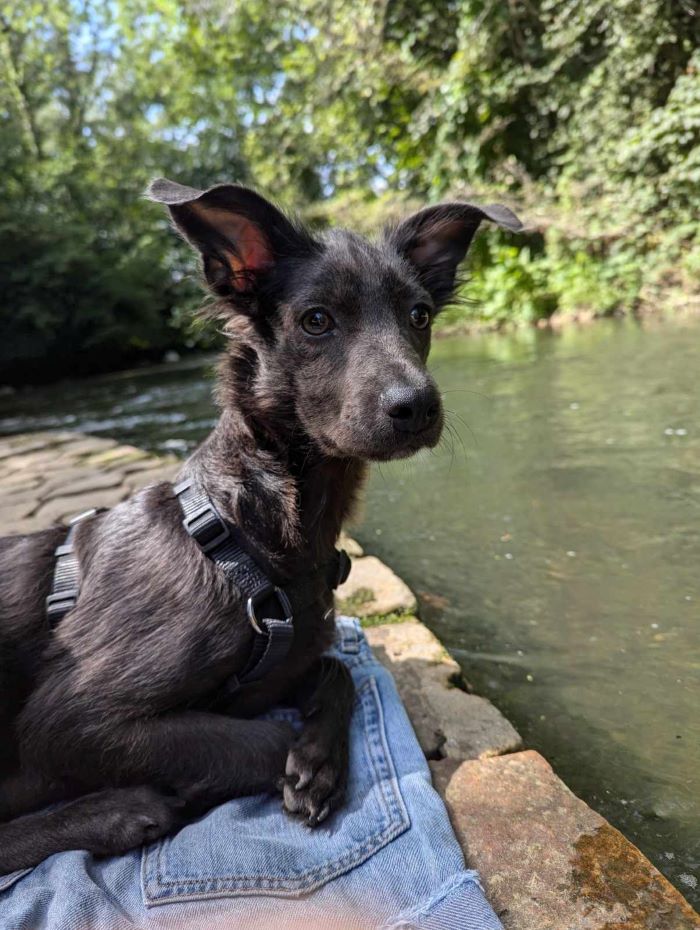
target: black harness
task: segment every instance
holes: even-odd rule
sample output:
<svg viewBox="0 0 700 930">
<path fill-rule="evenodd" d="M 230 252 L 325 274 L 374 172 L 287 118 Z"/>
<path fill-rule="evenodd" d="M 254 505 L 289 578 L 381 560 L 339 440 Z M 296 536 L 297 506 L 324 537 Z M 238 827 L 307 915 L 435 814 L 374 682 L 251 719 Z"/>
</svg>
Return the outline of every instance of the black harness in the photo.
<svg viewBox="0 0 700 930">
<path fill-rule="evenodd" d="M 239 686 L 261 679 L 287 657 L 294 638 L 294 611 L 310 604 L 316 592 L 315 578 L 295 582 L 286 589 L 274 585 L 240 543 L 241 531 L 222 517 L 209 497 L 190 479 L 173 486 L 183 513 L 183 526 L 207 557 L 214 562 L 243 594 L 246 600 L 246 613 L 254 633 L 253 646 L 247 663 L 237 678 L 227 684 L 228 690 L 235 692 Z M 66 539 L 55 551 L 55 561 L 51 592 L 47 597 L 46 609 L 49 626 L 52 630 L 75 605 L 79 595 L 80 572 L 78 559 L 73 547 L 76 525 L 100 512 L 92 509 L 72 519 Z M 324 580 L 330 590 L 346 581 L 350 568 L 350 560 L 345 550 L 336 550 L 334 557 L 324 569 Z"/>
<path fill-rule="evenodd" d="M 46 612 L 49 626 L 52 631 L 60 621 L 76 604 L 79 593 L 80 575 L 79 562 L 73 547 L 76 526 L 81 522 L 94 516 L 104 510 L 90 509 L 72 518 L 69 522 L 69 530 L 63 543 L 56 548 L 54 553 L 55 561 L 50 594 L 46 597 Z"/>
</svg>

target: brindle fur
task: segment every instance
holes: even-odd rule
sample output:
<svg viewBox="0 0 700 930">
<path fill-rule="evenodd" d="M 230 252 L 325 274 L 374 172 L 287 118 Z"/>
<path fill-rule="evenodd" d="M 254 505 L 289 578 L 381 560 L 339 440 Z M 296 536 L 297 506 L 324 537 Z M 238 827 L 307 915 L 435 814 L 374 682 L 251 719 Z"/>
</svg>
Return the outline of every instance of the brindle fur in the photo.
<svg viewBox="0 0 700 930">
<path fill-rule="evenodd" d="M 82 575 L 79 603 L 50 634 L 44 612 L 56 548 L 66 528 L 0 539 L 0 818 L 0 873 L 30 866 L 63 849 L 84 848 L 96 854 L 115 854 L 167 834 L 188 819 L 239 794 L 282 789 L 284 807 L 313 827 L 342 802 L 348 763 L 347 731 L 353 700 L 352 682 L 344 664 L 322 655 L 332 640 L 332 626 L 324 617 L 333 600 L 322 570 L 361 487 L 368 461 L 396 458 L 437 443 L 443 423 L 439 395 L 426 369 L 430 332 L 412 327 L 408 313 L 418 303 L 436 313 L 452 294 L 457 267 L 484 216 L 515 229 L 518 221 L 506 210 L 453 204 L 426 209 L 372 243 L 343 230 L 314 237 L 254 192 L 230 184 L 200 192 L 161 180 L 152 184 L 151 198 L 168 205 L 177 228 L 201 253 L 206 280 L 219 299 L 214 311 L 223 318 L 230 342 L 219 372 L 220 423 L 182 469 L 203 486 L 222 514 L 242 529 L 250 552 L 278 585 L 306 575 L 311 589 L 308 606 L 295 613 L 295 640 L 288 658 L 263 680 L 235 692 L 226 685 L 247 663 L 252 637 L 241 594 L 188 536 L 170 483 L 153 485 L 78 527 L 75 541 Z M 298 738 L 285 723 L 250 719 L 281 700 L 299 703 L 306 725 Z M 334 332 L 312 337 L 299 324 L 303 314 L 323 306 L 337 322 Z M 48 811 L 40 809 L 57 800 L 66 803 Z"/>
</svg>

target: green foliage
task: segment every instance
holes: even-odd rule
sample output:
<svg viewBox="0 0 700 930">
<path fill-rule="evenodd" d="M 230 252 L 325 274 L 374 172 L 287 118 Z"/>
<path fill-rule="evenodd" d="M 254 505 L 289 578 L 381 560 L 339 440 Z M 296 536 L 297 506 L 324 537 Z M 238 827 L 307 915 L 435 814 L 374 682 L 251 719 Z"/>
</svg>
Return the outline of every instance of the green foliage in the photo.
<svg viewBox="0 0 700 930">
<path fill-rule="evenodd" d="M 210 100 L 202 91 L 198 61 L 190 51 L 189 31 L 176 2 L 131 0 L 106 5 L 93 0 L 4 2 L 0 3 L 0 111 L 2 196 L 0 200 L 0 272 L 2 283 L 0 366 L 8 378 L 38 378 L 73 370 L 101 370 L 145 353 L 160 355 L 164 349 L 193 341 L 189 320 L 184 323 L 182 309 L 200 299 L 194 282 L 184 275 L 184 251 L 167 235 L 165 218 L 142 199 L 142 192 L 152 175 L 170 172 L 191 183 L 244 171 L 223 99 Z"/>
<path fill-rule="evenodd" d="M 192 259 L 167 231 L 165 218 L 139 196 L 152 175 L 165 174 L 198 186 L 229 178 L 252 183 L 321 226 L 337 220 L 367 231 L 429 199 L 456 196 L 510 201 L 533 226 L 530 235 L 515 238 L 493 231 L 479 237 L 460 304 L 443 316 L 446 326 L 464 320 L 533 322 L 556 313 L 635 311 L 646 305 L 680 304 L 700 289 L 700 11 L 695 0 L 508 0 L 284 0 L 273 7 L 259 0 L 0 0 L 0 273 L 3 286 L 1 364 L 8 377 L 34 377 L 75 367 L 105 367 L 136 356 L 209 343 L 213 333 L 192 323 L 191 309 L 199 300 Z"/>
</svg>

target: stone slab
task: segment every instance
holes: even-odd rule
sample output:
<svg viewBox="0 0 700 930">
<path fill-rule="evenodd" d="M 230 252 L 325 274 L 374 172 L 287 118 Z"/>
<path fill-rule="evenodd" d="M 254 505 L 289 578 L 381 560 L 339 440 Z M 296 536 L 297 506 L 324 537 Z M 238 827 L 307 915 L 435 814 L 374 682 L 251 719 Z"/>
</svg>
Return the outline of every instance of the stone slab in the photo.
<svg viewBox="0 0 700 930">
<path fill-rule="evenodd" d="M 344 549 L 352 559 L 360 558 L 365 554 L 359 543 L 344 532 L 341 532 L 338 544 L 338 548 Z"/>
<path fill-rule="evenodd" d="M 167 467 L 173 469 L 174 474 L 182 466 L 182 462 L 172 456 L 168 455 L 160 457 L 150 455 L 140 460 L 120 462 L 117 469 L 125 475 L 137 474 L 139 472 L 152 470 L 158 467 Z"/>
<path fill-rule="evenodd" d="M 378 658 L 392 673 L 423 750 L 429 759 L 477 759 L 517 750 L 521 745 L 519 734 L 505 717 L 486 699 L 466 692 L 460 686 L 462 680 L 459 666 L 433 634 L 419 621 L 413 618 L 403 622 L 372 627 L 366 630 L 369 642 Z"/>
<path fill-rule="evenodd" d="M 36 507 L 36 500 L 23 500 L 13 501 L 4 497 L 0 503 L 2 516 L 2 532 L 6 533 L 10 532 L 9 528 L 19 523 L 26 518 L 31 516 Z"/>
<path fill-rule="evenodd" d="M 81 456 L 90 453 L 97 453 L 117 444 L 112 440 L 108 440 L 97 437 L 85 437 L 76 433 L 73 440 L 64 439 L 55 442 L 50 438 L 46 438 L 42 444 L 38 442 L 28 443 L 22 448 L 9 453 L 2 459 L 2 465 L 6 469 L 29 471 L 45 465 L 53 465 L 57 462 L 73 462 L 80 461 Z"/>
<path fill-rule="evenodd" d="M 5 517 L 4 511 L 0 510 L 2 517 L 2 521 L 0 524 L 0 534 L 5 535 L 28 534 L 40 531 L 47 528 L 47 522 L 43 519 L 38 519 L 34 516 L 17 519 L 16 518 L 10 519 Z"/>
<path fill-rule="evenodd" d="M 537 752 L 529 751 L 457 765 L 448 760 L 432 764 L 435 785 L 444 797 L 469 866 L 479 870 L 489 898 L 507 930 L 700 930 L 700 918 L 685 900 L 629 841 L 569 790 Z"/>
<path fill-rule="evenodd" d="M 174 478 L 182 464 L 173 464 L 166 461 L 155 467 L 134 472 L 130 472 L 125 476 L 124 483 L 130 494 L 146 486 L 166 481 L 170 481 Z"/>
<path fill-rule="evenodd" d="M 111 439 L 61 431 L 7 437 L 0 439 L 0 508 L 2 524 L 0 531 L 5 534 L 34 532 L 91 507 L 112 506 L 147 484 L 172 478 L 181 464 L 172 456 L 153 456 L 133 446 L 121 445 Z"/>
<path fill-rule="evenodd" d="M 118 467 L 123 463 L 141 461 L 149 458 L 148 453 L 136 447 L 129 445 L 118 445 L 111 448 L 91 454 L 87 455 L 84 462 L 87 466 L 99 469 L 104 468 Z"/>
<path fill-rule="evenodd" d="M 89 491 L 83 494 L 56 496 L 41 505 L 33 516 L 38 523 L 48 527 L 57 522 L 63 522 L 91 508 L 112 507 L 127 497 L 129 493 L 128 489 L 122 486 L 112 488 Z"/>
<path fill-rule="evenodd" d="M 5 508 L 26 504 L 30 504 L 30 512 L 36 508 L 38 491 L 36 482 L 31 482 L 29 486 L 23 487 L 12 486 L 6 487 L 0 483 L 0 507 L 6 512 Z"/>
<path fill-rule="evenodd" d="M 104 437 L 98 437 L 75 433 L 74 439 L 66 449 L 66 453 L 70 453 L 71 456 L 86 456 L 101 451 L 110 449 L 117 446 L 116 440 L 111 439 Z"/>
<path fill-rule="evenodd" d="M 35 482 L 41 485 L 41 494 L 43 498 L 47 498 L 56 490 L 62 491 L 81 480 L 92 480 L 93 476 L 98 476 L 98 480 L 109 473 L 86 468 L 79 460 L 70 460 L 66 461 L 59 461 L 47 471 L 35 472 Z M 5 486 L 5 480 L 0 478 L 0 487 Z"/>
<path fill-rule="evenodd" d="M 0 474 L 0 487 L 4 493 L 10 493 L 11 490 L 22 490 L 37 487 L 40 483 L 39 477 L 34 475 L 26 475 L 20 472 L 11 471 L 9 472 L 4 472 Z"/>
<path fill-rule="evenodd" d="M 55 446 L 74 441 L 80 434 L 63 431 L 48 431 L 29 434 L 22 434 L 4 437 L 0 441 L 0 459 L 3 460 L 7 458 L 25 454 L 43 449 L 50 445 Z"/>
<path fill-rule="evenodd" d="M 84 467 L 81 474 L 75 475 L 73 479 L 49 479 L 41 490 L 41 498 L 43 502 L 61 496 L 79 494 L 118 487 L 123 481 L 122 476 L 117 472 L 102 471 Z"/>
<path fill-rule="evenodd" d="M 395 613 L 413 613 L 417 607 L 415 597 L 406 584 L 390 569 L 376 557 L 367 556 L 353 560 L 350 578 L 336 591 L 336 600 L 339 610 L 348 614 L 362 617 L 383 616 Z"/>
</svg>

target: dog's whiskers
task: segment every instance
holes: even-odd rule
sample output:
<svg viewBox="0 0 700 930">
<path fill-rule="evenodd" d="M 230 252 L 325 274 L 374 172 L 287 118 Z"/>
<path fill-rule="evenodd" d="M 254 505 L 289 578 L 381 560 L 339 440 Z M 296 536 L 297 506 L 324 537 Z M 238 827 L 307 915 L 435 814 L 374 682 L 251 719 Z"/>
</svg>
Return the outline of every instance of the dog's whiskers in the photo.
<svg viewBox="0 0 700 930">
<path fill-rule="evenodd" d="M 450 462 L 448 470 L 448 474 L 451 474 L 452 469 L 455 457 L 455 433 L 453 428 L 450 423 L 446 423 L 447 437 L 449 437 Z M 465 448 L 462 446 L 463 452 Z"/>
<path fill-rule="evenodd" d="M 489 401 L 493 400 L 493 395 L 488 394 L 470 389 L 462 388 L 454 388 L 450 389 L 445 389 L 440 392 L 443 397 L 447 394 L 454 393 L 469 393 L 482 398 Z"/>
<path fill-rule="evenodd" d="M 459 442 L 465 461 L 468 460 L 468 453 L 462 437 L 459 431 L 453 423 L 446 419 L 445 424 L 446 436 L 449 436 L 450 442 L 450 448 L 452 459 L 450 465 L 451 469 L 454 458 L 455 450 L 455 441 Z M 445 412 L 452 415 L 452 411 L 447 411 Z"/>
<path fill-rule="evenodd" d="M 462 416 L 455 411 L 445 407 L 445 412 L 448 416 L 462 425 L 468 430 L 473 441 L 477 448 L 480 444 L 474 431 Z M 456 428 L 455 424 L 448 419 L 446 419 L 446 426 L 450 426 L 455 430 L 456 434 L 463 443 L 463 440 L 460 433 Z"/>
</svg>

